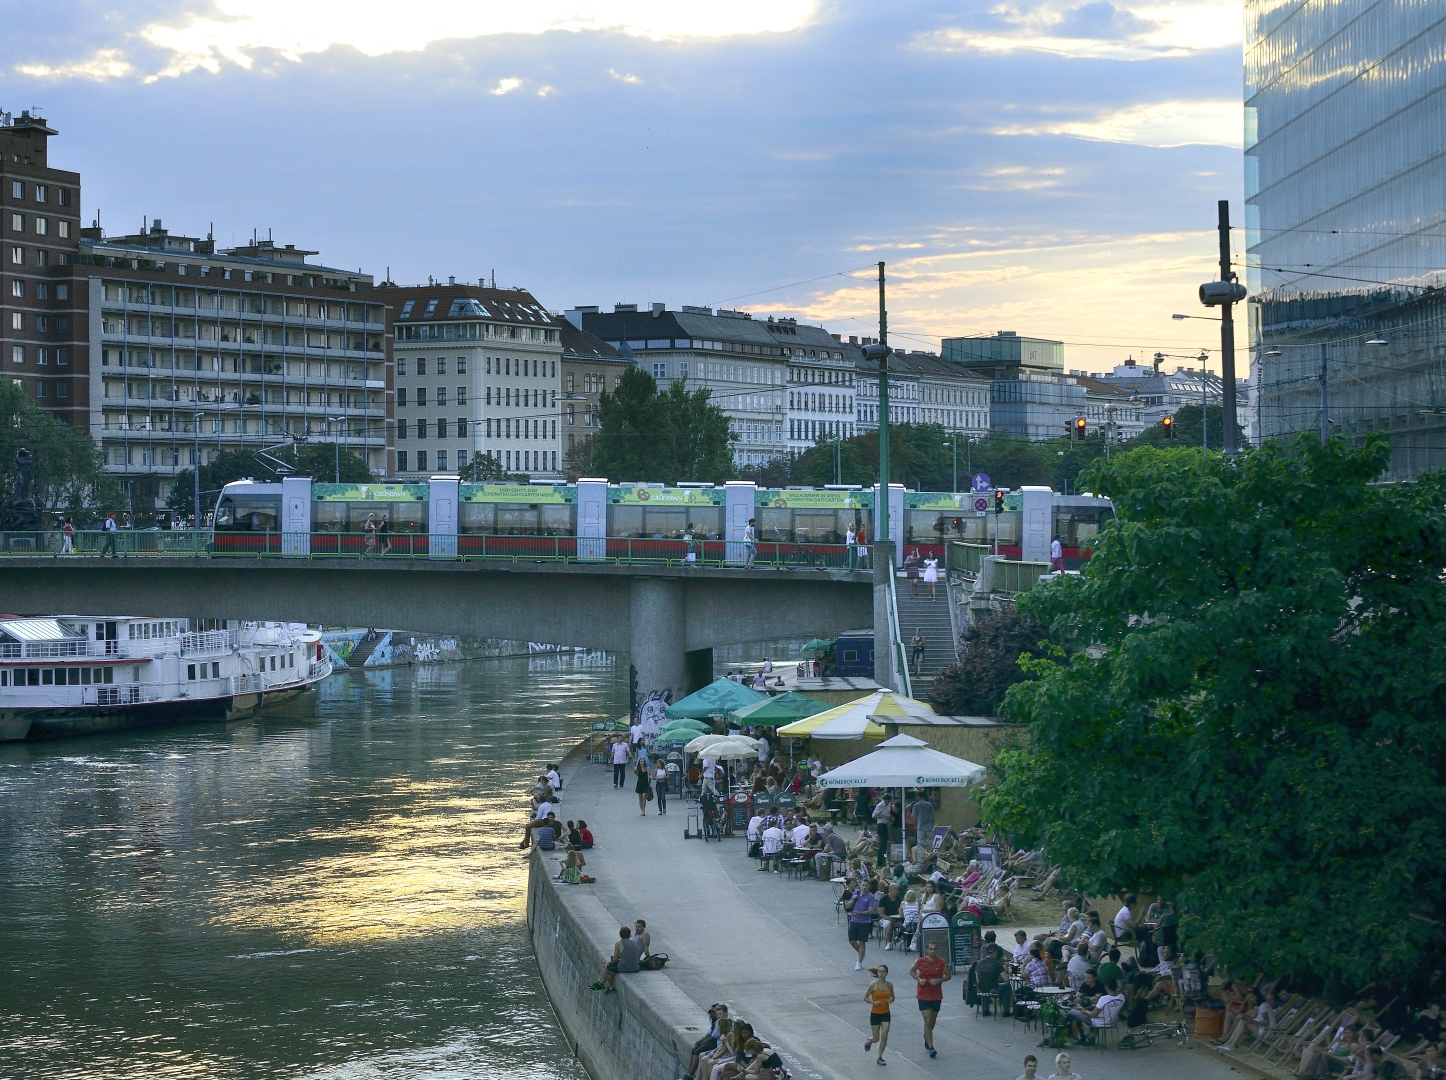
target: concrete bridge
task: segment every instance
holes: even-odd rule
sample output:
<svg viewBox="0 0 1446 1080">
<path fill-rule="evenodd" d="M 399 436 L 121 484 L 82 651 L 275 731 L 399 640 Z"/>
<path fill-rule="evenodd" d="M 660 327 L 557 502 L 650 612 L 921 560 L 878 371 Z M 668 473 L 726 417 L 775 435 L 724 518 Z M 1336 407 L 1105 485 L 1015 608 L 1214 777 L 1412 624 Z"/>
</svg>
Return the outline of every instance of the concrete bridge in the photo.
<svg viewBox="0 0 1446 1080">
<path fill-rule="evenodd" d="M 275 620 L 419 630 L 458 635 L 535 641 L 627 653 L 637 670 L 640 692 L 670 691 L 674 701 L 711 679 L 713 647 L 773 638 L 825 636 L 875 623 L 874 582 L 870 574 L 846 570 L 803 570 L 494 561 L 372 560 L 315 558 L 261 560 L 191 557 L 113 559 L 31 556 L 0 559 L 0 608 L 14 614 L 107 613 L 202 618 Z"/>
</svg>

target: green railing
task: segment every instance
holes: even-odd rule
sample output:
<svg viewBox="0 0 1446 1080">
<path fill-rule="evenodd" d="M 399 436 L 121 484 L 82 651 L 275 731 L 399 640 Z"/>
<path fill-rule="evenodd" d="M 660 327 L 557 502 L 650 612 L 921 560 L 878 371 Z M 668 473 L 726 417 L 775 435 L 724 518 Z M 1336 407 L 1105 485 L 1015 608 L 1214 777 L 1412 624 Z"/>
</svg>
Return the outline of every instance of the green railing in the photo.
<svg viewBox="0 0 1446 1080">
<path fill-rule="evenodd" d="M 1047 563 L 1000 558 L 994 562 L 993 591 L 1014 594 L 1030 591 L 1039 584 L 1039 575 L 1050 573 L 1052 567 Z M 946 563 L 948 570 L 973 578 L 978 578 L 984 557 L 992 555 L 991 546 L 972 544 L 960 541 L 950 541 L 947 547 Z"/>
<path fill-rule="evenodd" d="M 982 558 L 992 553 L 992 546 L 973 544 L 962 541 L 950 541 L 946 548 L 946 566 L 949 571 L 973 576 L 977 576 Z"/>
<path fill-rule="evenodd" d="M 68 542 L 60 530 L 0 532 L 0 558 L 237 558 L 393 560 L 397 559 L 480 560 L 722 567 L 726 568 L 847 570 L 872 573 L 867 560 L 860 560 L 855 547 L 809 543 L 757 542 L 647 538 L 470 534 L 434 538 L 425 533 L 397 532 L 375 533 L 179 530 L 76 531 Z"/>
</svg>

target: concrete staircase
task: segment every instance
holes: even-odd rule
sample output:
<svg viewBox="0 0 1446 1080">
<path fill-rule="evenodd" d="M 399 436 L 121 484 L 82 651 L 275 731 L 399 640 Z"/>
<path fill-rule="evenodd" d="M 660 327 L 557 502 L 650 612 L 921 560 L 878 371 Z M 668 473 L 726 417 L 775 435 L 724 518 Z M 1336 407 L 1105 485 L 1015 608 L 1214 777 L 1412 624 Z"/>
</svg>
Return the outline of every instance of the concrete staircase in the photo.
<svg viewBox="0 0 1446 1080">
<path fill-rule="evenodd" d="M 926 583 L 919 581 L 919 596 L 911 596 L 910 582 L 901 573 L 896 580 L 896 590 L 899 626 L 907 657 L 912 657 L 910 644 L 916 629 L 922 629 L 926 647 L 921 674 L 913 674 L 914 697 L 926 700 L 930 683 L 934 675 L 957 662 L 957 651 L 950 615 L 948 589 L 942 579 L 937 585 L 937 598 L 931 602 Z"/>
<path fill-rule="evenodd" d="M 346 662 L 348 668 L 361 668 L 372 654 L 384 641 L 387 635 L 385 631 L 378 630 L 371 640 L 363 639 L 355 646 Z"/>
</svg>

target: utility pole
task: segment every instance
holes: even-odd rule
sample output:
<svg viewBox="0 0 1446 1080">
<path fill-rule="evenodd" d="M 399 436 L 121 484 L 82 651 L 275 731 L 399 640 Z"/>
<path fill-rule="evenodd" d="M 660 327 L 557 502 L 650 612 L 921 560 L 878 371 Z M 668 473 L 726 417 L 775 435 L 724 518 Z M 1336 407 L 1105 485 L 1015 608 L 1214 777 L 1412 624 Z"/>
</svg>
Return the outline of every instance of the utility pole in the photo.
<svg viewBox="0 0 1446 1080">
<path fill-rule="evenodd" d="M 199 474 L 201 457 L 200 450 L 200 429 L 203 413 L 194 413 L 193 418 L 194 437 L 193 466 L 194 529 L 198 530 L 202 527 Z"/>
<path fill-rule="evenodd" d="M 1320 440 L 1323 446 L 1329 437 L 1328 392 L 1327 377 L 1327 344 L 1323 341 L 1320 346 L 1320 377 L 1321 396 L 1320 419 Z"/>
<path fill-rule="evenodd" d="M 1199 288 L 1199 299 L 1203 305 L 1221 307 L 1222 384 L 1223 448 L 1225 454 L 1232 455 L 1237 452 L 1235 438 L 1236 408 L 1233 325 L 1233 304 L 1245 300 L 1247 289 L 1240 285 L 1231 269 L 1228 200 L 1219 200 L 1218 208 L 1220 280 L 1202 284 Z"/>
<path fill-rule="evenodd" d="M 887 320 L 885 296 L 885 261 L 879 261 L 878 266 L 879 321 L 879 387 L 880 391 L 879 432 L 879 471 L 880 497 L 883 502 L 882 512 L 878 516 L 880 524 L 879 532 L 875 539 L 885 541 L 889 539 L 890 475 L 889 446 L 889 418 Z"/>
</svg>

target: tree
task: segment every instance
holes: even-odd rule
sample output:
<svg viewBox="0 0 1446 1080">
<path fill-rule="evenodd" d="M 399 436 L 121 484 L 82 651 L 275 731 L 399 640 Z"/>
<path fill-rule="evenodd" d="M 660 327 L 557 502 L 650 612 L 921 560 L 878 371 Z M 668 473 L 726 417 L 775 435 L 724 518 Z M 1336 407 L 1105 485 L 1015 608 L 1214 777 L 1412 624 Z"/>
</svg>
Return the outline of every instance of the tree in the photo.
<svg viewBox="0 0 1446 1080">
<path fill-rule="evenodd" d="M 43 510 L 76 514 L 125 506 L 124 492 L 116 478 L 105 473 L 103 457 L 94 440 L 83 429 L 60 422 L 29 400 L 23 387 L 6 380 L 0 381 L 0 477 L 3 481 L 0 504 L 10 501 L 17 453 L 23 447 L 32 452 L 32 497 Z"/>
<path fill-rule="evenodd" d="M 472 461 L 466 464 L 459 462 L 459 472 L 464 482 L 477 483 L 504 483 L 510 481 L 526 483 L 530 480 L 529 474 L 506 472 L 500 458 L 489 454 L 478 452 L 473 455 Z"/>
<path fill-rule="evenodd" d="M 640 368 L 631 367 L 620 376 L 616 389 L 602 393 L 599 400 L 600 431 L 595 439 L 590 465 L 597 474 L 621 481 L 670 482 L 694 480 L 720 482 L 733 477 L 732 454 L 733 437 L 726 414 L 711 402 L 711 390 L 703 389 L 689 393 L 681 380 L 675 381 L 660 395 L 654 378 Z"/>
<path fill-rule="evenodd" d="M 595 435 L 589 434 L 581 437 L 564 452 L 563 461 L 565 479 L 570 483 L 574 483 L 580 478 L 593 475 L 592 459 L 596 443 Z"/>
<path fill-rule="evenodd" d="M 1037 617 L 1008 604 L 1001 611 L 978 618 L 971 616 L 964 634 L 965 641 L 959 662 L 940 673 L 930 685 L 930 705 L 943 715 L 996 715 L 1009 687 L 1032 676 L 1019 663 L 1020 656 L 1035 657 L 1043 656 L 1047 629 Z"/>
<path fill-rule="evenodd" d="M 276 482 L 286 473 L 276 464 L 250 450 L 240 449 L 220 452 L 208 463 L 201 466 L 202 514 L 214 505 L 218 494 L 225 484 L 244 478 L 254 478 L 263 482 Z M 294 443 L 288 447 L 268 453 L 290 464 L 292 475 L 309 476 L 317 483 L 332 483 L 336 476 L 337 452 L 334 444 Z M 192 513 L 194 502 L 194 471 L 189 468 L 178 471 L 167 501 L 168 509 L 187 516 Z M 344 448 L 340 452 L 340 483 L 369 483 L 373 478 L 370 469 L 360 456 Z"/>
<path fill-rule="evenodd" d="M 1002 713 L 1030 727 L 1027 747 L 1000 755 L 1001 784 L 982 799 L 985 820 L 1027 846 L 1041 845 L 1074 884 L 1095 895 L 1134 889 L 1177 898 L 1189 912 L 1181 931 L 1236 970 L 1269 972 L 1349 990 L 1373 980 L 1407 981 L 1436 971 L 1442 960 L 1446 896 L 1446 751 L 1439 720 L 1446 712 L 1446 513 L 1446 477 L 1434 473 L 1411 485 L 1373 486 L 1389 460 L 1390 442 L 1373 434 L 1362 449 L 1306 438 L 1227 457 L 1190 448 L 1141 448 L 1096 466 L 1084 481 L 1113 498 L 1119 517 L 1102 535 L 1086 574 L 1035 590 L 1021 604 L 1050 627 L 1054 655 L 1024 662 L 1036 678 L 1010 688 Z"/>
<path fill-rule="evenodd" d="M 1147 429 L 1132 441 L 1131 445 L 1175 445 L 1199 447 L 1205 446 L 1202 437 L 1202 410 L 1200 405 L 1184 405 L 1173 414 L 1173 439 L 1167 439 L 1163 425 L 1157 424 Z M 1205 410 L 1209 426 L 1209 447 L 1216 450 L 1223 448 L 1224 419 L 1222 406 L 1210 406 Z M 1236 423 L 1236 447 L 1248 446 L 1245 429 Z"/>
</svg>

